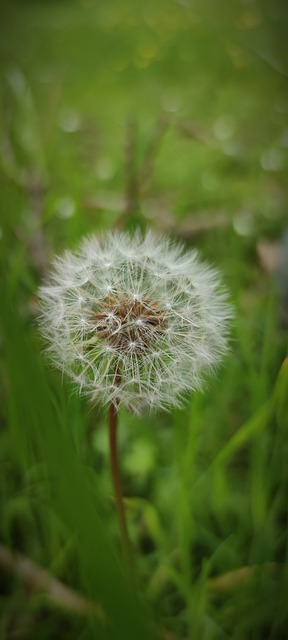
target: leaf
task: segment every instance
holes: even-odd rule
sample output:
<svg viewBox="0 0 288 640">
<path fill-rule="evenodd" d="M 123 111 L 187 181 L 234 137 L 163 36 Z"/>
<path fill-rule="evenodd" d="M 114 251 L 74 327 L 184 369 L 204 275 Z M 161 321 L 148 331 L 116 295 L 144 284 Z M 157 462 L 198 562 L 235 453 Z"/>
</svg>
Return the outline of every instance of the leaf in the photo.
<svg viewBox="0 0 288 640">
<path fill-rule="evenodd" d="M 12 442 L 17 452 L 24 472 L 41 459 L 45 464 L 47 476 L 47 494 L 44 498 L 70 530 L 70 536 L 75 535 L 77 540 L 76 557 L 80 571 L 82 592 L 92 600 L 101 602 L 108 620 L 107 627 L 102 629 L 103 638 L 111 640 L 122 638 L 126 640 L 150 640 L 154 637 L 149 622 L 144 614 L 133 585 L 129 584 L 121 569 L 116 553 L 107 537 L 104 523 L 101 519 L 101 498 L 97 489 L 97 477 L 95 473 L 95 483 L 91 487 L 90 474 L 77 454 L 73 443 L 70 422 L 74 418 L 70 414 L 69 404 L 64 402 L 55 410 L 44 369 L 37 356 L 31 339 L 17 313 L 17 307 L 11 299 L 4 280 L 1 289 L 1 303 L 0 321 L 5 347 L 6 372 L 9 389 L 7 413 Z"/>
</svg>

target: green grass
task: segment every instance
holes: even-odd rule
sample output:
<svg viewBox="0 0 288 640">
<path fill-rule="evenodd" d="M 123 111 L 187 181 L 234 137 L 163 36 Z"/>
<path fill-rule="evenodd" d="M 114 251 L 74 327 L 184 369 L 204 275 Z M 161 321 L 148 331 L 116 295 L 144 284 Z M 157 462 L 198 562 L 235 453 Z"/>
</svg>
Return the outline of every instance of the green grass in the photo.
<svg viewBox="0 0 288 640">
<path fill-rule="evenodd" d="M 278 240 L 285 230 L 287 154 L 287 59 L 284 34 L 285 9 L 278 0 L 273 18 L 268 2 L 228 3 L 159 1 L 146 3 L 90 1 L 14 1 L 2 5 L 0 25 L 1 121 L 1 354 L 0 457 L 1 463 L 0 542 L 27 557 L 71 589 L 105 609 L 106 623 L 97 615 L 78 614 L 52 601 L 0 565 L 0 638 L 145 640 L 162 637 L 173 640 L 285 640 L 287 625 L 287 510 L 288 400 L 287 333 L 277 277 L 261 268 L 257 248 L 261 239 Z M 91 407 L 46 361 L 37 327 L 37 288 L 54 253 L 76 245 L 84 234 L 112 228 L 124 213 L 125 226 L 155 226 L 182 236 L 184 225 L 209 220 L 200 233 L 192 232 L 184 239 L 222 270 L 236 310 L 230 351 L 216 377 L 207 386 L 205 394 L 193 394 L 184 410 L 138 418 L 122 410 L 120 416 L 120 454 L 128 524 L 135 553 L 137 587 L 131 588 L 122 562 L 109 465 L 106 416 L 101 407 Z M 140 179 L 132 211 L 125 208 L 135 174 Z M 224 224 L 213 226 L 221 213 Z"/>
</svg>

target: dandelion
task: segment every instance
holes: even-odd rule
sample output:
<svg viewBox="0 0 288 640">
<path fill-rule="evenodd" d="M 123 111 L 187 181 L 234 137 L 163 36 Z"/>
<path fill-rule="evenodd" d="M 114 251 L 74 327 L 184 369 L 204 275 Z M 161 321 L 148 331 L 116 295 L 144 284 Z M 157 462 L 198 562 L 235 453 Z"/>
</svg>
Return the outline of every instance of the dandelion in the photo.
<svg viewBox="0 0 288 640">
<path fill-rule="evenodd" d="M 141 414 L 144 410 L 164 409 L 179 405 L 187 393 L 202 388 L 207 372 L 213 370 L 219 364 L 227 347 L 227 334 L 231 312 L 226 293 L 221 286 L 218 272 L 199 260 L 196 251 L 183 252 L 183 246 L 149 231 L 143 238 L 141 234 L 109 233 L 102 241 L 94 237 L 84 239 L 77 254 L 67 252 L 55 261 L 48 284 L 40 289 L 42 315 L 40 319 L 42 332 L 49 343 L 48 351 L 54 363 L 70 376 L 92 400 L 116 406 L 125 405 L 127 409 Z"/>
<path fill-rule="evenodd" d="M 227 348 L 227 336 L 231 314 L 226 292 L 222 286 L 218 272 L 199 260 L 196 250 L 185 252 L 182 245 L 149 230 L 143 237 L 138 231 L 132 235 L 125 233 L 109 233 L 100 240 L 94 236 L 83 240 L 77 253 L 68 252 L 56 259 L 47 284 L 40 289 L 41 311 L 40 323 L 42 331 L 49 344 L 48 351 L 54 363 L 72 378 L 93 402 L 101 401 L 109 406 L 110 449 L 115 491 L 123 540 L 127 537 L 123 507 L 116 446 L 117 411 L 120 405 L 139 414 L 146 410 L 164 409 L 181 404 L 186 394 L 202 387 L 208 373 L 218 366 Z"/>
</svg>

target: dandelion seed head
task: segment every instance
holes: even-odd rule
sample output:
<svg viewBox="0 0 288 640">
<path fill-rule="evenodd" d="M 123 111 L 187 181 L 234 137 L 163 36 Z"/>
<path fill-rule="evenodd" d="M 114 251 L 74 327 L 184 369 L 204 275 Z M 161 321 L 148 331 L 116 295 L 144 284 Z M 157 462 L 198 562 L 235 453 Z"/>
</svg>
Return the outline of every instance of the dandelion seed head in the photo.
<svg viewBox="0 0 288 640">
<path fill-rule="evenodd" d="M 55 365 L 68 374 L 94 402 L 114 403 L 117 407 L 122 404 L 138 414 L 145 410 L 166 409 L 172 406 L 179 406 L 186 393 L 202 388 L 206 375 L 217 367 L 226 351 L 230 320 L 233 314 L 217 271 L 201 261 L 196 251 L 185 251 L 181 245 L 150 231 L 143 236 L 139 233 L 109 233 L 100 240 L 94 236 L 83 240 L 77 253 L 66 251 L 63 256 L 55 260 L 46 284 L 40 290 L 41 309 L 40 326 L 49 346 L 47 350 Z"/>
</svg>

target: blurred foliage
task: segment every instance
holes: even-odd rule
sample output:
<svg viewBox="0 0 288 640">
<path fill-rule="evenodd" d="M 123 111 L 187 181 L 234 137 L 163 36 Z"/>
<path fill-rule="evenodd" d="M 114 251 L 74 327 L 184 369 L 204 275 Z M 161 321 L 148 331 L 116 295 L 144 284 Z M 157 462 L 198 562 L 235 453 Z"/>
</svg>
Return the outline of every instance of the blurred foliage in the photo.
<svg viewBox="0 0 288 640">
<path fill-rule="evenodd" d="M 82 638 L 162 638 L 184 640 L 245 640 L 284 640 L 287 628 L 287 483 L 288 425 L 287 382 L 287 244 L 284 233 L 287 226 L 288 111 L 287 8 L 285 0 L 216 0 L 148 0 L 143 5 L 131 0 L 61 0 L 9 0 L 0 8 L 1 140 L 1 407 L 0 412 L 1 508 L 0 542 L 23 554 L 79 594 L 104 607 L 106 621 L 96 615 L 80 615 L 52 604 L 14 572 L 0 568 L 0 638 Z M 72 393 L 71 387 L 40 356 L 42 345 L 36 329 L 37 289 L 53 253 L 75 246 L 83 234 L 139 224 L 165 230 L 193 244 L 222 269 L 237 310 L 231 350 L 222 369 L 203 395 L 194 394 L 185 410 L 165 415 L 136 417 L 122 411 L 120 429 L 121 466 L 129 528 L 135 549 L 138 589 L 128 584 L 120 557 L 118 529 L 113 506 L 105 413 Z M 259 246 L 263 240 L 274 243 L 276 268 L 259 261 Z"/>
</svg>

